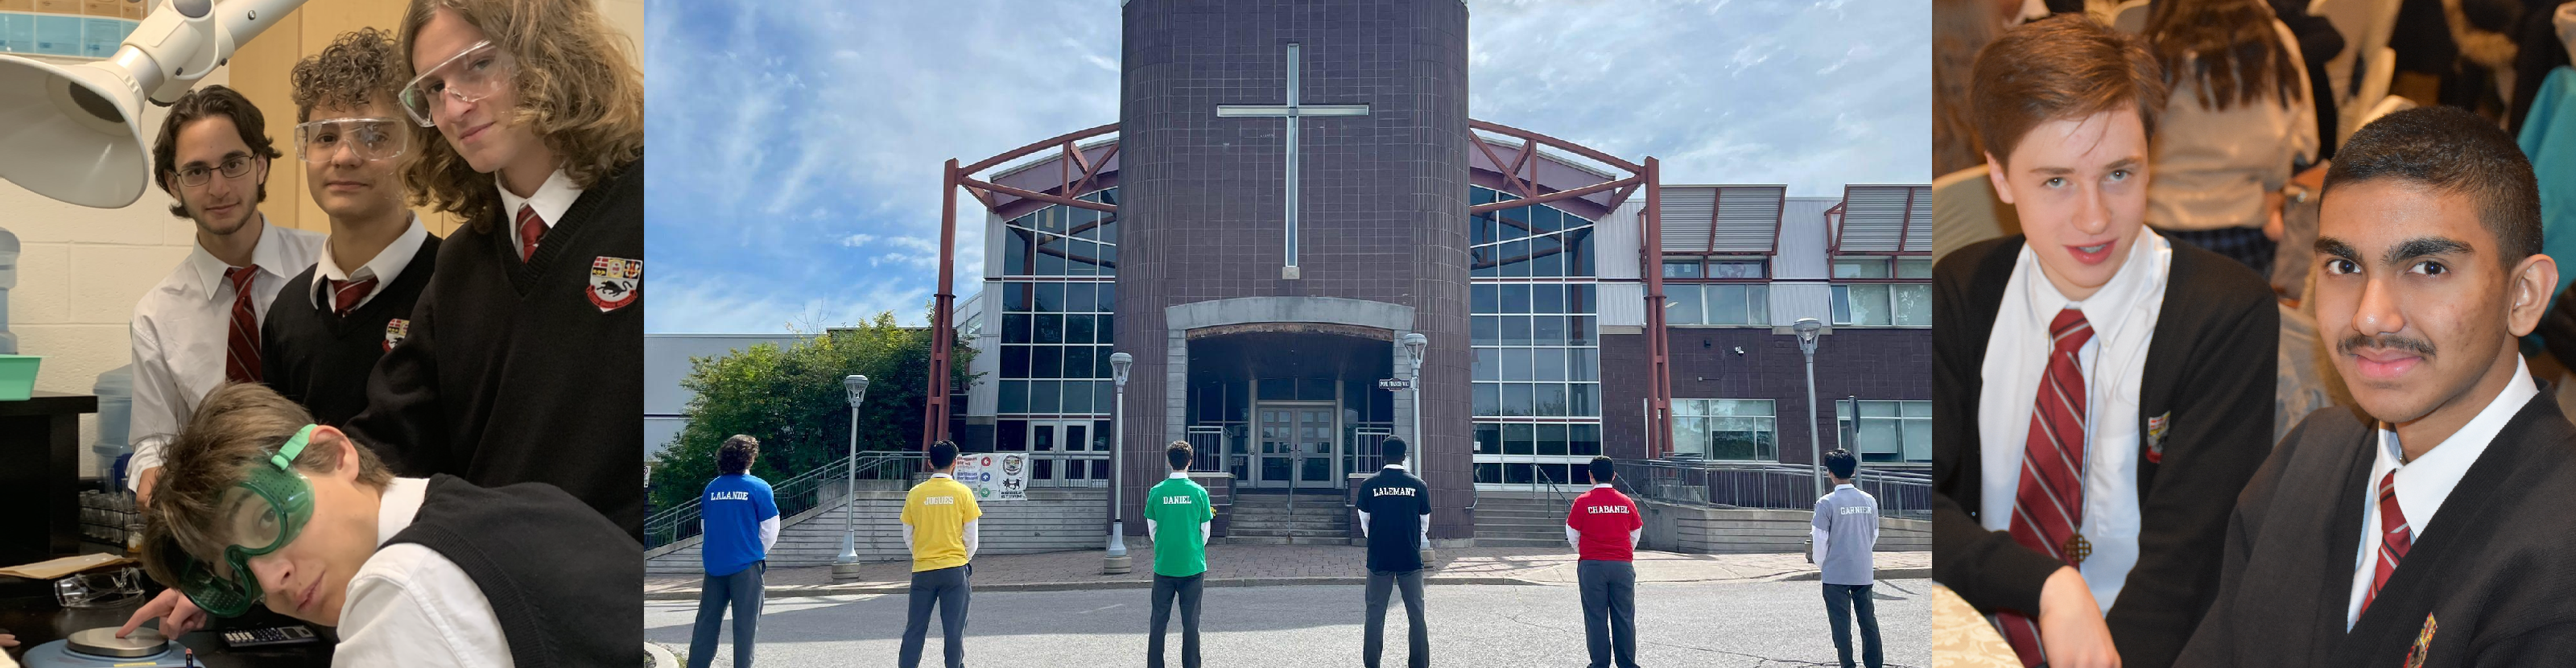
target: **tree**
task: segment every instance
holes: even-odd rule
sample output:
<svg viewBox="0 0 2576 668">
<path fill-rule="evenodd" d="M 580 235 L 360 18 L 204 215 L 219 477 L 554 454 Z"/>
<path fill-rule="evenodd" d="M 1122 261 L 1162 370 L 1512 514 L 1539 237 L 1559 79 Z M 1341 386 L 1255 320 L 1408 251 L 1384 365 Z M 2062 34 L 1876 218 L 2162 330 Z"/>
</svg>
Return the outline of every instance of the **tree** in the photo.
<svg viewBox="0 0 2576 668">
<path fill-rule="evenodd" d="M 929 329 L 898 327 L 889 311 L 862 326 L 832 330 L 786 347 L 765 343 L 721 357 L 696 358 L 682 386 L 696 394 L 683 411 L 688 424 L 652 465 L 652 503 L 655 510 L 685 504 L 716 475 L 715 453 L 724 438 L 742 433 L 760 439 L 761 451 L 752 473 L 776 482 L 839 460 L 849 449 L 850 415 L 842 380 L 847 374 L 865 375 L 872 380 L 858 415 L 858 447 L 863 451 L 896 451 L 916 448 L 922 429 L 930 351 Z M 965 373 L 973 349 L 962 345 L 953 348 L 953 387 L 965 387 L 972 375 Z"/>
</svg>

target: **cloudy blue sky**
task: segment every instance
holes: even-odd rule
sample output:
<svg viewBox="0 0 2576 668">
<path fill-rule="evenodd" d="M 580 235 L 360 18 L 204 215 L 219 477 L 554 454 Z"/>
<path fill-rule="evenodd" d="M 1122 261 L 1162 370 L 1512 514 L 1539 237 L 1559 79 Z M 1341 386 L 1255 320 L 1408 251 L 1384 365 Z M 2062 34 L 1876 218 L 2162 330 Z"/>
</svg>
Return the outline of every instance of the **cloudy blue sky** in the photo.
<svg viewBox="0 0 2576 668">
<path fill-rule="evenodd" d="M 1118 1 L 758 2 L 648 1 L 648 243 L 655 295 L 647 301 L 647 331 L 658 333 L 771 333 L 857 322 L 887 310 L 909 325 L 922 323 L 936 282 L 940 164 L 951 157 L 970 162 L 1035 140 L 1117 120 Z M 1793 195 L 1838 195 L 1843 184 L 1929 182 L 1929 3 L 1729 0 L 1470 0 L 1470 112 L 1474 117 L 1541 132 L 1620 155 L 1661 157 L 1665 183 L 1787 183 Z M 958 241 L 959 294 L 971 294 L 980 263 L 981 229 L 966 223 Z M 971 200 L 959 195 L 961 221 L 979 221 Z"/>
</svg>

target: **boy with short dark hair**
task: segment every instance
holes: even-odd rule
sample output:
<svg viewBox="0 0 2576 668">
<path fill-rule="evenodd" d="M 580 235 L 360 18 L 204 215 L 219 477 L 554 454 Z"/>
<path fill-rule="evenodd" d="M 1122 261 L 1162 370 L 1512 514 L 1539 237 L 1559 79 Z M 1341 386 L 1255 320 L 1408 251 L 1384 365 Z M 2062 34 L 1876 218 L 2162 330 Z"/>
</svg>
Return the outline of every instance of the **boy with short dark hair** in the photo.
<svg viewBox="0 0 2576 668">
<path fill-rule="evenodd" d="M 978 520 L 982 514 L 973 490 L 951 477 L 959 454 L 956 444 L 942 440 L 928 448 L 928 462 L 935 472 L 929 479 L 910 489 L 899 518 L 904 538 L 914 558 L 907 620 L 899 651 L 900 668 L 916 668 L 919 663 L 933 606 L 938 607 L 943 633 L 943 649 L 947 668 L 964 668 L 963 636 L 970 595 L 971 560 L 979 544 Z"/>
<path fill-rule="evenodd" d="M 1812 521 L 1813 561 L 1818 564 L 1833 637 L 1843 668 L 1855 667 L 1848 621 L 1856 613 L 1862 642 L 1862 659 L 1869 668 L 1879 668 L 1884 659 L 1871 591 L 1874 580 L 1872 557 L 1878 533 L 1878 506 L 1875 498 L 1852 485 L 1859 460 L 1846 450 L 1839 449 L 1826 453 L 1824 462 L 1836 487 L 1817 501 Z"/>
<path fill-rule="evenodd" d="M 1211 534 L 1215 514 L 1206 490 L 1187 476 L 1195 452 L 1186 441 L 1172 441 L 1165 450 L 1170 469 L 1167 479 L 1148 490 L 1143 514 L 1148 526 L 1148 538 L 1154 549 L 1154 578 L 1147 664 L 1149 668 L 1163 667 L 1164 641 L 1174 599 L 1178 598 L 1182 623 L 1182 664 L 1187 668 L 1200 668 L 1199 612 L 1206 564 L 1205 545 Z"/>
<path fill-rule="evenodd" d="M 733 665 L 742 668 L 751 666 L 757 625 L 764 600 L 765 555 L 778 536 L 781 521 L 770 484 L 748 471 L 759 455 L 759 440 L 747 435 L 733 435 L 721 444 L 716 458 L 720 475 L 709 482 L 702 497 L 702 562 L 706 572 L 689 654 L 689 668 L 706 668 L 711 663 L 725 611 L 730 606 L 734 616 Z"/>
<path fill-rule="evenodd" d="M 1614 488 L 1615 464 L 1608 456 L 1596 456 L 1587 464 L 1593 487 L 1574 499 L 1566 521 L 1567 542 L 1578 549 L 1577 574 L 1591 668 L 1610 668 L 1614 661 L 1619 668 L 1636 668 L 1634 613 L 1634 549 L 1642 539 L 1643 517 L 1632 499 Z"/>
<path fill-rule="evenodd" d="M 1367 668 L 1378 668 L 1382 649 L 1384 623 L 1390 591 L 1399 589 L 1409 617 L 1409 665 L 1413 668 L 1425 668 L 1430 664 L 1423 590 L 1424 564 L 1420 550 L 1428 541 L 1429 519 L 1432 509 L 1427 485 L 1403 466 L 1409 446 L 1400 438 L 1388 437 L 1380 445 L 1384 468 L 1359 486 L 1356 507 L 1360 527 L 1367 542 L 1367 567 L 1369 571 L 1365 589 L 1363 660 Z"/>
<path fill-rule="evenodd" d="M 643 619 L 636 587 L 642 576 L 642 550 L 613 525 L 559 489 L 536 483 L 485 489 L 444 474 L 425 479 L 395 477 L 372 451 L 260 384 L 229 384 L 208 395 L 185 429 L 170 443 L 154 504 L 146 510 L 145 568 L 152 576 L 218 617 L 241 614 L 257 602 L 290 617 L 337 629 L 335 666 L 600 666 L 632 662 Z"/>
</svg>

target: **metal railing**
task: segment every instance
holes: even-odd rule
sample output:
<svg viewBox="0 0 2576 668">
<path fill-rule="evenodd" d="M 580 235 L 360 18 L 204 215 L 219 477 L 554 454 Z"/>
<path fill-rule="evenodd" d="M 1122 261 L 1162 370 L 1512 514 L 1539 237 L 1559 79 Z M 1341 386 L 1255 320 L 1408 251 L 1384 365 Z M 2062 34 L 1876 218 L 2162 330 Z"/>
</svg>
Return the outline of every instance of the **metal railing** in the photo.
<svg viewBox="0 0 2576 668">
<path fill-rule="evenodd" d="M 1812 510 L 1818 497 L 1809 467 L 1796 465 L 1670 460 L 1617 460 L 1617 478 L 1637 496 L 1655 501 L 1742 508 Z M 1882 517 L 1925 520 L 1930 519 L 1930 475 L 1908 471 L 1881 471 L 1864 468 L 1856 474 L 1853 485 L 1877 499 Z"/>
<path fill-rule="evenodd" d="M 770 485 L 782 519 L 851 498 L 841 483 L 852 467 L 850 457 L 843 457 Z M 688 503 L 655 513 L 645 519 L 646 549 L 656 548 L 700 535 L 703 499 L 694 499 Z M 874 451 L 858 453 L 855 465 L 855 479 L 863 481 L 888 480 L 907 482 L 913 473 L 924 470 L 924 454 L 917 451 Z"/>
</svg>

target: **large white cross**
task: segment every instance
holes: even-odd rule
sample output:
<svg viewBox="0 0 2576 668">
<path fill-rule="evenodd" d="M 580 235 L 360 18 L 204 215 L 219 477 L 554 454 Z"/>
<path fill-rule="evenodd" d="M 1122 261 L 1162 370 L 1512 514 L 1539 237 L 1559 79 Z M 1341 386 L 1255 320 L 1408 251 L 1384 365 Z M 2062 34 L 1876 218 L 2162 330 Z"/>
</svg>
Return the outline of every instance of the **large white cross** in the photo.
<svg viewBox="0 0 2576 668">
<path fill-rule="evenodd" d="M 1299 45 L 1291 42 L 1287 47 L 1287 68 L 1286 103 L 1282 105 L 1219 105 L 1215 113 L 1220 117 L 1276 117 L 1286 119 L 1284 246 L 1285 265 L 1282 271 L 1283 279 L 1298 279 L 1299 217 L 1299 118 L 1313 116 L 1365 116 L 1369 114 L 1369 106 L 1365 104 L 1347 105 L 1300 105 L 1300 70 Z"/>
</svg>

